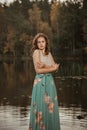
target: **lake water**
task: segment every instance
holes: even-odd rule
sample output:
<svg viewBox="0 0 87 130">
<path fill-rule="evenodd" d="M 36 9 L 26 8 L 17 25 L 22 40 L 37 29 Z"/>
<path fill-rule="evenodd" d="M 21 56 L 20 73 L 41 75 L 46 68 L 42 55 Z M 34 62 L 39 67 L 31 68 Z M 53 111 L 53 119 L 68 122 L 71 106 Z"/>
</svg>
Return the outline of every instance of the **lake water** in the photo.
<svg viewBox="0 0 87 130">
<path fill-rule="evenodd" d="M 29 123 L 30 107 L 31 96 L 32 90 L 32 86 L 35 74 L 33 64 L 31 60 L 14 60 L 10 61 L 6 61 L 2 62 L 0 60 L 0 130 L 28 130 Z M 56 85 L 58 95 L 59 103 L 59 112 L 60 116 L 61 130 L 86 130 L 87 128 L 87 61 L 74 60 L 72 61 L 68 60 L 62 61 L 61 59 L 60 63 L 60 67 L 58 72 L 54 73 L 53 74 Z"/>
</svg>

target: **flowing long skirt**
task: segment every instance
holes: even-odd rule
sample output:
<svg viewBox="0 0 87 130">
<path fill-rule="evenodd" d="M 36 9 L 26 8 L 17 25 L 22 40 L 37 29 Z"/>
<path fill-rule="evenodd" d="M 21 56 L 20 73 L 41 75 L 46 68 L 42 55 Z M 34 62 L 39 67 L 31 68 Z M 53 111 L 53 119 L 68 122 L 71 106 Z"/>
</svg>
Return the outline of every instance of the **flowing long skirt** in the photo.
<svg viewBox="0 0 87 130">
<path fill-rule="evenodd" d="M 59 118 L 58 103 L 57 94 L 55 85 L 53 77 L 51 73 L 46 73 L 48 74 L 36 74 L 34 81 L 32 93 L 31 106 L 30 115 L 29 126 L 29 130 L 60 130 L 60 122 Z"/>
</svg>

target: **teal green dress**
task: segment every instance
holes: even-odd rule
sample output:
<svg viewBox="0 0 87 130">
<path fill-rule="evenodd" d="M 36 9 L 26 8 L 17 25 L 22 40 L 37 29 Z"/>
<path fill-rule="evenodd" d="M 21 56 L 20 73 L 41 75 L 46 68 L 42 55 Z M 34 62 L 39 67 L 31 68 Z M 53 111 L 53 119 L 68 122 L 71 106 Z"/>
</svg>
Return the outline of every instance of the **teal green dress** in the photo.
<svg viewBox="0 0 87 130">
<path fill-rule="evenodd" d="M 51 73 L 41 74 L 36 73 L 35 79 L 34 80 L 32 93 L 31 102 L 30 116 L 29 125 L 29 130 L 60 130 L 60 122 L 59 117 L 58 102 L 56 88 L 55 83 L 53 77 Z"/>
</svg>

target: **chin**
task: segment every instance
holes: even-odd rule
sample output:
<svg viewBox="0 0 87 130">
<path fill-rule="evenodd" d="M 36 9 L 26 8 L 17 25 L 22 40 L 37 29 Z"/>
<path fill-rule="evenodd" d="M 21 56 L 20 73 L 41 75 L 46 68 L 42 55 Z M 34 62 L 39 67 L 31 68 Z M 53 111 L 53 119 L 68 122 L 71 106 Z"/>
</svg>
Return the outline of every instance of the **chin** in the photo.
<svg viewBox="0 0 87 130">
<path fill-rule="evenodd" d="M 44 50 L 44 48 L 39 48 L 40 50 Z"/>
</svg>

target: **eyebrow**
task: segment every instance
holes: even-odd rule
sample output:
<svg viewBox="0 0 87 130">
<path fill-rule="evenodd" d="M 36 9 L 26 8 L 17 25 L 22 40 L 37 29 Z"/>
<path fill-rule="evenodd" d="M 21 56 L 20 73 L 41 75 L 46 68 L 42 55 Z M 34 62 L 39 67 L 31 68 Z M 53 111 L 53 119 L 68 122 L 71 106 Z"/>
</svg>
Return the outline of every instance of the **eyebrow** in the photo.
<svg viewBox="0 0 87 130">
<path fill-rule="evenodd" d="M 43 41 L 45 40 L 41 40 L 37 42 Z"/>
</svg>

